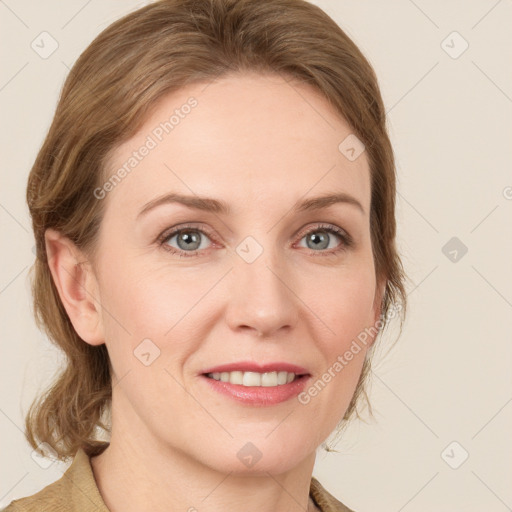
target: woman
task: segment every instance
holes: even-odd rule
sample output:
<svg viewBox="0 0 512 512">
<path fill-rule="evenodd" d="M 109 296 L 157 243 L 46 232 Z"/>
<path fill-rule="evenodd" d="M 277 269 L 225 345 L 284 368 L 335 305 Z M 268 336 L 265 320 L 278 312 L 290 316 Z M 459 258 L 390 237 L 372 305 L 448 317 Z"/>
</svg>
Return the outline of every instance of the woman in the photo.
<svg viewBox="0 0 512 512">
<path fill-rule="evenodd" d="M 404 274 L 395 245 L 395 176 L 393 154 L 385 125 L 385 112 L 374 71 L 356 46 L 322 10 L 302 0 L 160 0 L 122 18 L 103 31 L 82 54 L 68 76 L 51 127 L 30 174 L 26 193 L 38 248 L 33 279 L 34 308 L 39 325 L 67 356 L 67 365 L 46 395 L 35 401 L 26 418 L 27 440 L 42 453 L 73 462 L 64 476 L 35 495 L 12 502 L 6 510 L 191 511 L 236 510 L 254 511 L 349 510 L 312 477 L 316 451 L 333 431 L 348 425 L 363 397 L 375 340 L 395 310 L 405 312 Z"/>
</svg>

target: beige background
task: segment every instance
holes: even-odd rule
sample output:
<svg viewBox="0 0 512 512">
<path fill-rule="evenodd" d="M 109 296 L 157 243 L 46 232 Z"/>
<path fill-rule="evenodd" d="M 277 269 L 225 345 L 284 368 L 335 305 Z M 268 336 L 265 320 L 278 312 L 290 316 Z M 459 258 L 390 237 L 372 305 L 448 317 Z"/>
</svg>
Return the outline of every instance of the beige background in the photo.
<svg viewBox="0 0 512 512">
<path fill-rule="evenodd" d="M 387 355 L 376 360 L 371 397 L 377 420 L 352 424 L 332 455 L 320 452 L 314 474 L 336 496 L 358 512 L 438 511 L 501 512 L 512 508 L 512 369 L 512 256 L 512 73 L 512 3 L 508 0 L 436 1 L 416 0 L 316 0 L 356 42 L 376 69 L 389 115 L 389 128 L 396 153 L 399 176 L 398 216 L 400 249 L 411 281 L 408 286 L 410 313 L 401 339 Z M 2 109 L 1 142 L 0 234 L 2 242 L 0 280 L 1 374 L 0 430 L 1 438 L 0 508 L 13 499 L 33 493 L 60 477 L 65 467 L 56 463 L 44 468 L 35 462 L 22 434 L 23 414 L 37 389 L 46 384 L 62 358 L 35 327 L 32 317 L 27 272 L 33 261 L 33 239 L 25 198 L 26 177 L 52 118 L 61 85 L 70 67 L 95 35 L 120 16 L 142 4 L 134 1 L 92 0 L 44 1 L 0 0 L 1 37 L 0 104 Z M 44 60 L 30 46 L 46 30 L 59 44 L 55 52 Z M 393 338 L 382 339 L 383 354 Z M 457 245 L 442 249 L 453 236 Z M 461 243 L 468 249 L 461 257 Z"/>
</svg>

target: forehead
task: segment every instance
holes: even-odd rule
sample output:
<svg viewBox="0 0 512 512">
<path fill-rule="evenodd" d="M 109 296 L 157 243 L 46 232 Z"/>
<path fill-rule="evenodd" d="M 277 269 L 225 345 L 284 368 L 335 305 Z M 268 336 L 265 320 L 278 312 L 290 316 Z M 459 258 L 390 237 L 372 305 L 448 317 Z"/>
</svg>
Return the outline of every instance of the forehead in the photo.
<svg viewBox="0 0 512 512">
<path fill-rule="evenodd" d="M 178 192 L 220 198 L 232 204 L 234 212 L 251 205 L 264 211 L 296 202 L 299 198 L 327 192 L 344 192 L 356 196 L 368 213 L 370 197 L 369 167 L 365 151 L 355 160 L 348 159 L 343 152 L 347 140 L 354 136 L 350 126 L 329 104 L 321 94 L 310 86 L 291 82 L 277 75 L 237 74 L 209 83 L 193 84 L 170 94 L 159 101 L 137 134 L 114 150 L 107 165 L 107 179 L 116 175 L 106 199 L 133 217 L 145 203 L 166 192 Z"/>
</svg>

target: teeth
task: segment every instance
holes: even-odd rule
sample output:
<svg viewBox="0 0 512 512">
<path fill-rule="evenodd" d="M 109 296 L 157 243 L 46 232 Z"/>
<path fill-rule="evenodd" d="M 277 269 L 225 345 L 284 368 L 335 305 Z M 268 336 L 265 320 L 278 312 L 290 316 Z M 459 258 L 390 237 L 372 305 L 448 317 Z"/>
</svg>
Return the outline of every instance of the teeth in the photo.
<svg viewBox="0 0 512 512">
<path fill-rule="evenodd" d="M 252 387 L 256 386 L 263 387 L 272 387 L 285 384 L 290 383 L 294 380 L 296 376 L 294 373 L 283 371 L 275 372 L 277 371 L 263 373 L 253 372 L 232 371 L 234 372 L 216 372 L 207 374 L 207 376 L 216 380 L 229 383 Z"/>
</svg>

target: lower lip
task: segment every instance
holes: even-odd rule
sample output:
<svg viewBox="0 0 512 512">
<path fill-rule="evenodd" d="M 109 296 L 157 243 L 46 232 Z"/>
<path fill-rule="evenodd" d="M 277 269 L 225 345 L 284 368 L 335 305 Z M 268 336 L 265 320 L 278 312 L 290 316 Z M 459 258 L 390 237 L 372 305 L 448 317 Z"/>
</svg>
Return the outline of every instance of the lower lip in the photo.
<svg viewBox="0 0 512 512">
<path fill-rule="evenodd" d="M 201 375 L 201 377 L 214 390 L 220 393 L 228 396 L 240 402 L 255 406 L 269 406 L 284 402 L 296 396 L 305 388 L 306 384 L 310 377 L 309 375 L 302 376 L 290 383 L 271 387 L 235 385 L 228 382 L 223 382 Z"/>
</svg>

